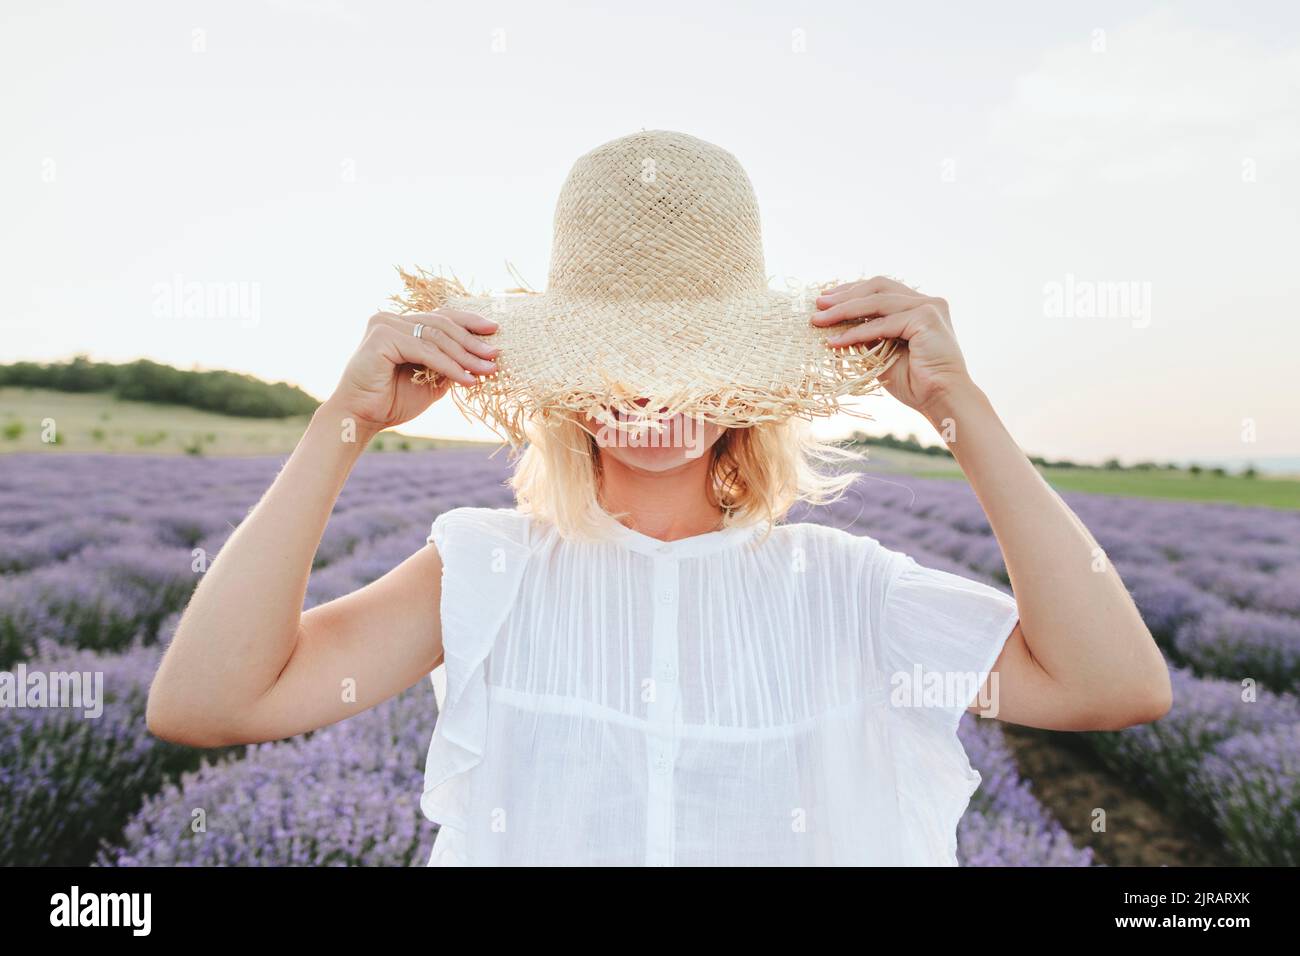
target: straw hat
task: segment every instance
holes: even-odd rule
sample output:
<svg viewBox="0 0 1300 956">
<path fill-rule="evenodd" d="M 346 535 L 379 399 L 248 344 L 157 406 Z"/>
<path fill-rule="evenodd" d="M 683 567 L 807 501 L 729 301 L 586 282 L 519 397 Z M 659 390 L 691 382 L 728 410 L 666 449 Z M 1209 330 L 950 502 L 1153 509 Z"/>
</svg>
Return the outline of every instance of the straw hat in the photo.
<svg viewBox="0 0 1300 956">
<path fill-rule="evenodd" d="M 656 130 L 635 133 L 598 147 L 577 159 L 562 188 L 556 208 L 548 288 L 543 294 L 519 289 L 508 295 L 472 295 L 453 277 L 400 270 L 406 292 L 391 298 L 404 312 L 431 311 L 442 306 L 477 312 L 497 321 L 497 333 L 480 337 L 500 347 L 496 372 L 473 385 L 453 384 L 452 395 L 461 410 L 482 420 L 517 447 L 525 443 L 524 421 L 578 413 L 627 432 L 635 426 L 610 414 L 612 408 L 650 425 L 679 413 L 735 428 L 791 417 L 827 416 L 841 410 L 838 399 L 872 392 L 897 351 L 894 340 L 831 350 L 823 340 L 859 319 L 830 329 L 811 326 L 816 295 L 834 282 L 784 292 L 770 289 L 765 271 L 758 206 L 748 175 L 730 152 L 686 134 Z M 422 369 L 416 381 L 438 381 L 438 373 Z"/>
</svg>

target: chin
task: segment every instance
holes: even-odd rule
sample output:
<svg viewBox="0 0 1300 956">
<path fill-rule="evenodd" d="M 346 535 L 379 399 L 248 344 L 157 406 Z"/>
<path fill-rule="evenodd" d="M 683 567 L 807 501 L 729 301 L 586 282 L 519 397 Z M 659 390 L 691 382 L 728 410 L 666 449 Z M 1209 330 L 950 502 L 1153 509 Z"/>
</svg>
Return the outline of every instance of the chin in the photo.
<svg viewBox="0 0 1300 956">
<path fill-rule="evenodd" d="M 603 453 L 616 459 L 628 467 L 647 472 L 664 472 L 697 460 L 702 456 L 692 449 L 683 447 L 616 447 L 602 446 Z"/>
</svg>

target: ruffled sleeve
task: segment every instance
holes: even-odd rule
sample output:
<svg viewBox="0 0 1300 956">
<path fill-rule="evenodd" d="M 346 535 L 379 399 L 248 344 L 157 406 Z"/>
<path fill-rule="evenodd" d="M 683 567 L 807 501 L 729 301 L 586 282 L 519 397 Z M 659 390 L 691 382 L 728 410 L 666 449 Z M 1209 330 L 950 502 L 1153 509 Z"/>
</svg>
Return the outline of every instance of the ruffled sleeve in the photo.
<svg viewBox="0 0 1300 956">
<path fill-rule="evenodd" d="M 481 761 L 487 726 L 486 661 L 515 598 L 529 556 L 528 517 L 515 510 L 465 507 L 444 512 L 435 519 L 427 540 L 437 548 L 442 562 L 441 616 L 445 687 L 427 758 L 421 808 L 427 819 L 464 832 L 468 790 L 467 773 Z"/>
<path fill-rule="evenodd" d="M 889 688 L 900 803 L 908 859 L 920 865 L 958 865 L 956 828 L 982 778 L 972 766 L 957 733 L 959 721 L 976 698 L 1020 616 L 1015 600 L 995 587 L 919 564 L 906 554 L 878 548 L 880 607 L 877 613 L 879 650 Z M 991 702 L 996 702 L 996 677 L 989 686 Z"/>
</svg>

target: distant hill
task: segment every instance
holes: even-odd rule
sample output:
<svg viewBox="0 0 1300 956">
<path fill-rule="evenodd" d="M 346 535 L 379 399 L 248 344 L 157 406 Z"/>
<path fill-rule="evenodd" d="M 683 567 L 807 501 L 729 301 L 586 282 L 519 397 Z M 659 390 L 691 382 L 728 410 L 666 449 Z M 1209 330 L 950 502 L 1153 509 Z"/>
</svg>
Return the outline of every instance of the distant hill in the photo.
<svg viewBox="0 0 1300 956">
<path fill-rule="evenodd" d="M 0 386 L 35 388 L 74 393 L 107 393 L 119 399 L 187 407 L 235 417 L 276 419 L 312 413 L 320 403 L 299 388 L 282 382 L 268 383 L 250 375 L 227 371 L 185 371 L 145 359 L 123 364 L 95 362 L 82 355 L 66 362 L 44 364 L 21 362 L 0 366 Z"/>
<path fill-rule="evenodd" d="M 1041 458 L 1030 458 L 1042 475 L 1057 491 L 1080 491 L 1108 495 L 1241 504 L 1300 511 L 1300 481 L 1288 477 L 1263 474 L 1227 474 L 1223 469 L 1156 467 L 1079 466 L 1072 463 L 1045 463 Z M 913 448 L 909 441 L 886 436 L 886 441 L 860 440 L 851 443 L 866 451 L 868 458 L 863 470 L 878 474 L 897 473 L 930 478 L 965 480 L 962 471 L 946 450 Z"/>
<path fill-rule="evenodd" d="M 281 455 L 291 451 L 301 437 L 310 417 L 304 414 L 280 418 L 235 417 L 182 406 L 122 399 L 105 392 L 75 393 L 44 389 L 0 387 L 0 454 L 5 452 L 186 454 L 217 457 L 224 456 Z M 373 440 L 369 449 L 386 453 L 446 448 L 493 447 L 484 443 L 407 436 L 387 430 Z"/>
<path fill-rule="evenodd" d="M 1064 459 L 1050 460 L 1041 456 L 1030 456 L 1030 461 L 1040 468 L 1080 471 L 1103 470 L 1109 472 L 1131 471 L 1144 473 L 1185 471 L 1192 476 L 1208 474 L 1218 477 L 1226 477 L 1233 466 L 1242 478 L 1254 478 L 1264 473 L 1290 479 L 1300 476 L 1300 458 L 1266 457 L 1260 460 L 1258 469 L 1251 461 L 1197 463 L 1193 461 L 1182 463 L 1169 462 L 1159 463 L 1148 460 L 1125 465 L 1116 458 L 1107 459 L 1101 465 Z M 872 436 L 856 430 L 844 443 L 874 450 L 885 449 L 919 461 L 918 456 L 926 456 L 934 463 L 928 467 L 941 471 L 958 471 L 951 452 L 943 445 L 923 445 L 914 433 L 899 439 L 889 432 L 883 436 Z M 899 455 L 885 454 L 886 461 Z"/>
</svg>

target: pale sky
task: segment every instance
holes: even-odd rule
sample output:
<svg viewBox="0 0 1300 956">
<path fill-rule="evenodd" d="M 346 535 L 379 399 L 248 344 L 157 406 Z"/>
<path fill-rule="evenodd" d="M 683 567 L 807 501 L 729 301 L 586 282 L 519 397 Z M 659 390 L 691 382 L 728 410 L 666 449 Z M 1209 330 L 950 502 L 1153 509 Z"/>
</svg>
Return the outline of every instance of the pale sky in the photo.
<svg viewBox="0 0 1300 956">
<path fill-rule="evenodd" d="M 369 317 L 397 287 L 394 265 L 446 266 L 479 289 L 509 286 L 508 258 L 535 288 L 545 287 L 554 203 L 573 159 L 599 144 L 642 128 L 681 130 L 730 149 L 748 170 L 759 197 L 772 284 L 888 274 L 947 298 L 972 372 L 1027 451 L 1083 459 L 1238 459 L 1300 455 L 1297 232 L 1300 227 L 1300 14 L 1294 4 L 1038 4 L 690 3 L 608 4 L 348 2 L 176 3 L 9 3 L 0 12 L 0 263 L 0 361 L 61 359 L 79 351 L 114 362 L 145 356 L 184 367 L 233 368 L 328 395 Z M 407 429 L 419 434 L 490 437 L 444 401 Z M 923 421 L 885 397 L 864 400 L 884 428 L 936 438 Z M 190 282 L 211 295 L 231 287 L 242 298 L 192 314 L 167 290 Z M 823 425 L 830 434 L 862 426 L 842 417 Z M 1118 292 L 1119 315 L 1100 308 Z"/>
</svg>

